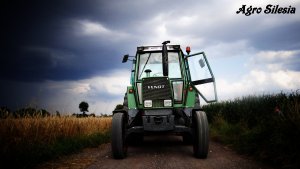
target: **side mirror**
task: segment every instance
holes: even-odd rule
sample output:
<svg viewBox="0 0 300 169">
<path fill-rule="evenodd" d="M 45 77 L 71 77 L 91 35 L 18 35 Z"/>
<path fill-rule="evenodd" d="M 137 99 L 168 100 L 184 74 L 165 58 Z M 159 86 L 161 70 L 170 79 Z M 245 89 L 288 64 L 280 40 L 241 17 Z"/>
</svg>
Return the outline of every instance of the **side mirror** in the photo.
<svg viewBox="0 0 300 169">
<path fill-rule="evenodd" d="M 124 55 L 122 62 L 123 63 L 127 62 L 129 57 L 128 53 L 127 55 Z"/>
<path fill-rule="evenodd" d="M 199 66 L 200 64 L 201 68 L 205 67 L 205 64 L 202 58 L 199 60 Z"/>
</svg>

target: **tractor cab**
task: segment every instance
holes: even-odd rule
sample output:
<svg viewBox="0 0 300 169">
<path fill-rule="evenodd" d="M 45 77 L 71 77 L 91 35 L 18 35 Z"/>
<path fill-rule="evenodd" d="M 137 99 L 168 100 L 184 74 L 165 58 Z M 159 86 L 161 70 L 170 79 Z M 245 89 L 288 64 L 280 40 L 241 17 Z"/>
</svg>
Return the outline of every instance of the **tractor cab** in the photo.
<svg viewBox="0 0 300 169">
<path fill-rule="evenodd" d="M 131 83 L 136 95 L 137 106 L 147 108 L 166 108 L 174 105 L 179 106 L 185 106 L 187 104 L 187 94 L 192 91 L 197 93 L 208 103 L 217 101 L 217 97 L 214 77 L 204 52 L 189 55 L 190 51 L 190 47 L 186 48 L 187 56 L 182 51 L 180 45 L 167 45 L 168 41 L 164 41 L 161 46 L 143 46 L 137 47 L 137 52 L 133 60 L 133 67 L 131 77 Z M 129 55 L 125 55 L 122 62 L 126 62 L 130 56 Z"/>
<path fill-rule="evenodd" d="M 124 97 L 123 109 L 113 110 L 112 133 L 112 149 L 114 158 L 125 158 L 128 143 L 132 141 L 142 140 L 144 135 L 156 133 L 177 134 L 181 135 L 184 142 L 193 143 L 195 156 L 201 158 L 206 158 L 208 149 L 208 125 L 205 112 L 201 110 L 199 95 L 205 102 L 209 103 L 217 101 L 215 79 L 205 54 L 204 52 L 190 54 L 190 47 L 186 48 L 186 55 L 182 51 L 180 45 L 168 45 L 171 41 L 164 41 L 161 46 L 143 46 L 137 47 L 137 51 L 135 56 L 124 55 L 122 62 L 133 61 L 130 80 L 131 85 L 128 86 Z"/>
</svg>

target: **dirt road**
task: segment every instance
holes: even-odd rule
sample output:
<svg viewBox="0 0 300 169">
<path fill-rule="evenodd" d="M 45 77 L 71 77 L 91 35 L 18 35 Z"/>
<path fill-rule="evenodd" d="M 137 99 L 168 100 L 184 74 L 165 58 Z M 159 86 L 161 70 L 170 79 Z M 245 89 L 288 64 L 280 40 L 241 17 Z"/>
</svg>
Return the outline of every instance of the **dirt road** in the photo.
<svg viewBox="0 0 300 169">
<path fill-rule="evenodd" d="M 204 169 L 268 169 L 270 168 L 238 154 L 226 147 L 214 142 L 210 142 L 208 159 L 197 159 L 192 156 L 192 146 L 183 144 L 180 136 L 169 136 L 165 137 L 159 136 L 146 136 L 143 144 L 139 146 L 132 146 L 128 148 L 128 158 L 121 160 L 116 160 L 112 158 L 111 153 L 110 144 L 101 145 L 99 148 L 87 149 L 80 153 L 69 156 L 40 165 L 38 168 L 80 168 L 95 169 L 99 168 L 108 169 L 155 169 L 176 168 L 193 169 L 191 168 Z"/>
</svg>

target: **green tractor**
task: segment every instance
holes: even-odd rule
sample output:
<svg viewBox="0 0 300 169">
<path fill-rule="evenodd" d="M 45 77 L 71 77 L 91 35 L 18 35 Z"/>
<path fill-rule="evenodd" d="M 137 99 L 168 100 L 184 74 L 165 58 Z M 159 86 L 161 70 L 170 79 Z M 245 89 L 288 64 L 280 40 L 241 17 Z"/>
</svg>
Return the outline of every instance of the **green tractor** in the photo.
<svg viewBox="0 0 300 169">
<path fill-rule="evenodd" d="M 184 143 L 193 143 L 193 152 L 195 157 L 200 158 L 206 158 L 208 153 L 209 141 L 209 131 L 206 113 L 201 109 L 199 96 L 201 96 L 206 103 L 217 102 L 217 97 L 215 79 L 204 52 L 190 54 L 190 47 L 186 47 L 186 56 L 179 45 L 167 45 L 171 41 L 164 41 L 161 46 L 143 46 L 137 47 L 137 51 L 135 56 L 124 55 L 122 63 L 126 63 L 129 59 L 133 64 L 131 74 L 130 86 L 127 87 L 127 91 L 124 98 L 123 109 L 118 109 L 113 111 L 111 143 L 113 157 L 117 159 L 122 159 L 126 157 L 128 144 L 134 142 L 138 142 L 143 140 L 144 135 L 153 134 L 159 134 L 163 137 L 166 134 L 174 134 L 182 136 Z"/>
</svg>

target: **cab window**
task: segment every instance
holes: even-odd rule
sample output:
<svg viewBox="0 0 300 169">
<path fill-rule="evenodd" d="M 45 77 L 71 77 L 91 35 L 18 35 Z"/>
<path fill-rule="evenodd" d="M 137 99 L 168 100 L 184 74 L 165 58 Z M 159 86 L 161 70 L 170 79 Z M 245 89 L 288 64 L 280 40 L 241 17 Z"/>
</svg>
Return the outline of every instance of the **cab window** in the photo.
<svg viewBox="0 0 300 169">
<path fill-rule="evenodd" d="M 139 64 L 138 79 L 141 79 L 147 76 L 145 70 L 151 70 L 150 75 L 150 77 L 161 77 L 163 76 L 162 63 L 162 53 L 160 52 L 150 52 L 146 53 L 143 53 L 139 55 Z M 169 78 L 181 78 L 181 71 L 180 67 L 179 58 L 178 52 L 168 52 L 169 73 Z"/>
</svg>

